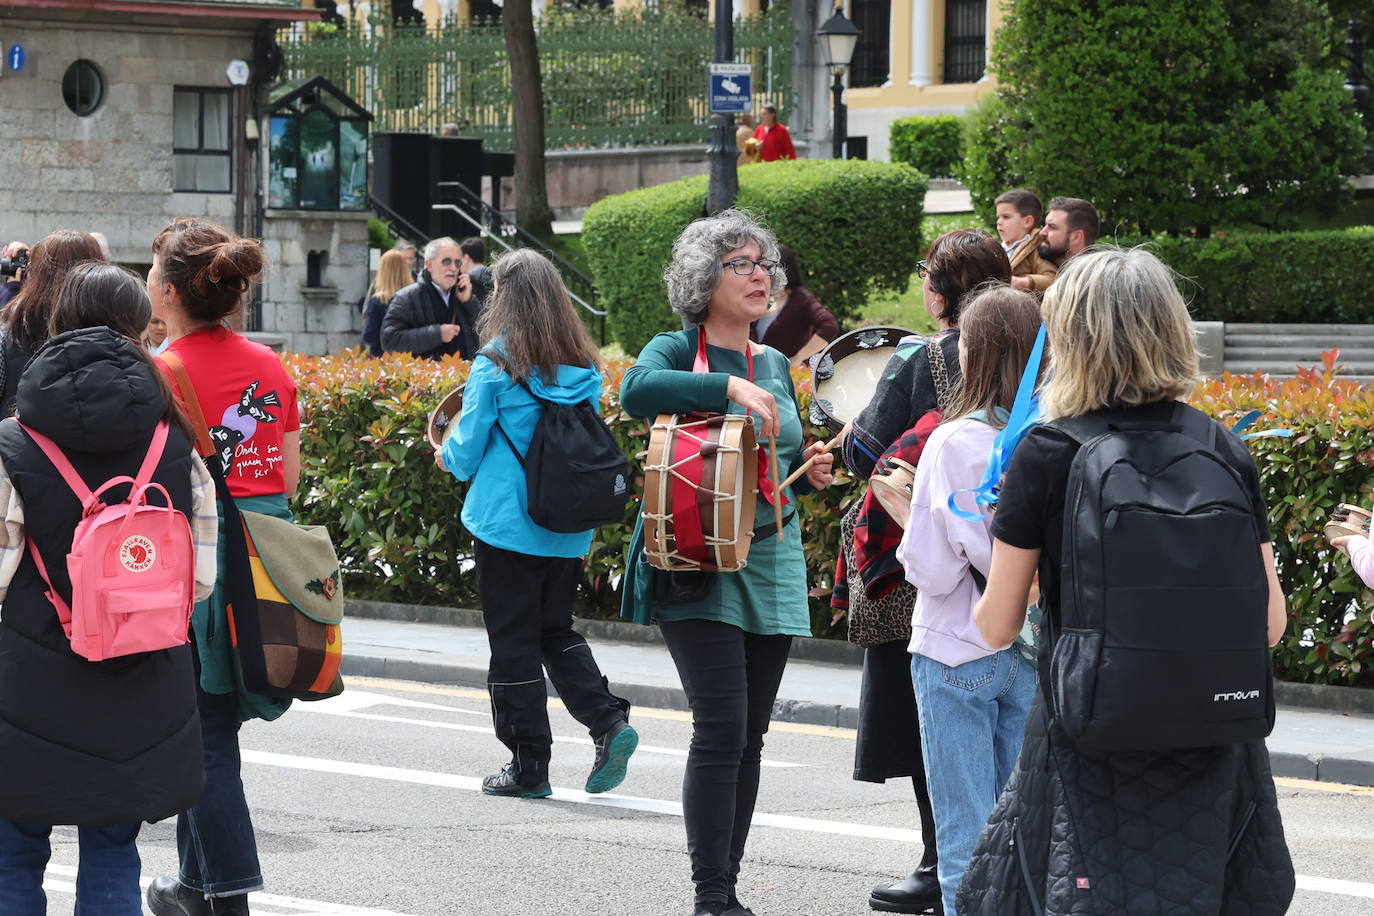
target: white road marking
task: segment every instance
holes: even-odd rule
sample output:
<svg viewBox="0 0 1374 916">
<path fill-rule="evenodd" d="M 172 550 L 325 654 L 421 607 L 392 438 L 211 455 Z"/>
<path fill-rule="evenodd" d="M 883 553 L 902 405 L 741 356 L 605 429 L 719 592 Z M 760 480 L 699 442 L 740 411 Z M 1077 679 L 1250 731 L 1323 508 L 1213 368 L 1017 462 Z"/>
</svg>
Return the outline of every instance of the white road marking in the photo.
<svg viewBox="0 0 1374 916">
<path fill-rule="evenodd" d="M 408 916 L 393 911 L 326 902 L 258 892 L 249 895 L 252 912 L 264 916 Z M 75 895 L 76 889 L 75 880 L 58 880 L 47 876 L 42 884 L 45 892 Z M 46 871 L 47 875 L 57 875 L 72 879 L 77 875 L 77 867 L 49 863 Z M 144 876 L 140 878 L 140 887 L 144 889 L 153 881 L 151 877 Z"/>
<path fill-rule="evenodd" d="M 490 713 L 458 709 L 453 707 L 394 698 L 378 694 L 360 694 L 354 696 L 351 705 L 338 703 L 351 695 L 347 690 L 344 694 L 319 702 L 293 704 L 291 713 L 322 714 L 380 722 L 394 723 L 445 730 L 452 730 L 494 735 L 494 730 L 489 726 L 479 726 L 357 711 L 377 705 L 399 705 L 404 707 L 443 710 L 490 718 Z M 688 752 L 684 749 L 640 744 L 635 752 L 686 758 Z M 576 744 L 590 747 L 595 745 L 590 737 L 568 737 L 555 735 L 552 740 L 557 743 Z M 760 765 L 771 768 L 803 768 L 804 764 L 763 759 Z"/>
<path fill-rule="evenodd" d="M 481 791 L 481 778 L 451 774 L 244 749 L 241 757 L 246 763 L 472 791 Z M 921 843 L 920 831 L 916 830 L 756 812 L 753 819 L 753 825 L 788 830 L 917 844 Z M 613 794 L 590 795 L 579 790 L 554 787 L 553 800 L 677 817 L 682 817 L 681 803 Z M 1298 890 L 1374 899 L 1374 884 L 1347 880 L 1298 875 L 1296 881 Z M 356 914 L 360 916 L 389 916 L 381 911 L 365 910 L 324 910 L 320 914 Z"/>
<path fill-rule="evenodd" d="M 1297 875 L 1296 883 L 1298 890 L 1313 891 L 1323 893 L 1374 899 L 1374 884 L 1369 883 L 1301 875 Z"/>
</svg>

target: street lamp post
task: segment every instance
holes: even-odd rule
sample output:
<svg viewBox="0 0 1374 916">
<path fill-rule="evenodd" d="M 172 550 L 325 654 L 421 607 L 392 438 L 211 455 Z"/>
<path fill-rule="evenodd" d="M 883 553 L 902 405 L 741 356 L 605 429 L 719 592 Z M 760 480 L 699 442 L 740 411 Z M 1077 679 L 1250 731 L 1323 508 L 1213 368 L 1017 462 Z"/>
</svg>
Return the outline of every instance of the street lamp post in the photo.
<svg viewBox="0 0 1374 916">
<path fill-rule="evenodd" d="M 846 108 L 843 102 L 843 75 L 850 63 L 861 33 L 857 27 L 843 15 L 841 5 L 837 3 L 834 13 L 818 30 L 824 63 L 833 73 L 832 93 L 834 110 L 833 143 L 833 157 L 837 159 L 844 158 L 844 148 L 847 137 Z"/>
<path fill-rule="evenodd" d="M 709 169 L 708 190 L 708 212 L 714 214 L 732 206 L 738 189 L 736 162 L 737 151 L 735 146 L 733 116 L 725 113 L 714 113 L 710 119 L 710 144 L 708 152 Z M 729 63 L 733 58 L 732 10 L 730 0 L 715 0 L 714 61 L 720 63 Z"/>
</svg>

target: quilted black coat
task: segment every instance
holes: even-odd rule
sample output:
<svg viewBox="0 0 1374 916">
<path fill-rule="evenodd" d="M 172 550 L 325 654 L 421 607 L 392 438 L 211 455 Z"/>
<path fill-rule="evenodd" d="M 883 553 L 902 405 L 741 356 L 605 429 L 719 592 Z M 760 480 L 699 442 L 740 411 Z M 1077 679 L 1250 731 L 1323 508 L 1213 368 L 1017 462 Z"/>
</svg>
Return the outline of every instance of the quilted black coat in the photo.
<svg viewBox="0 0 1374 916">
<path fill-rule="evenodd" d="M 1280 819 L 1267 751 L 1261 742 L 1161 753 L 1088 754 L 1074 749 L 1064 732 L 1048 718 L 1042 694 L 1036 696 L 1018 764 L 980 837 L 958 893 L 959 916 L 1118 916 L 1183 916 L 1262 916 L 1285 913 L 1295 890 L 1295 877 Z"/>
<path fill-rule="evenodd" d="M 199 802 L 203 784 L 202 744 L 191 645 L 92 662 L 73 653 L 30 552 L 26 547 L 0 610 L 0 818 L 45 824 L 97 825 L 167 818 Z M 115 476 L 136 474 L 166 404 L 146 359 L 134 346 L 107 327 L 70 331 L 52 338 L 25 370 L 18 392 L 19 413 L 25 423 L 56 441 L 87 484 L 96 486 Z M 70 601 L 71 588 L 65 561 L 83 505 L 36 445 L 14 423 L 0 423 L 0 458 L 24 507 L 25 531 L 40 552 L 58 593 Z M 192 511 L 192 443 L 174 427 L 153 477 L 188 517 Z M 107 499 L 123 499 L 129 488 L 115 486 Z"/>
</svg>

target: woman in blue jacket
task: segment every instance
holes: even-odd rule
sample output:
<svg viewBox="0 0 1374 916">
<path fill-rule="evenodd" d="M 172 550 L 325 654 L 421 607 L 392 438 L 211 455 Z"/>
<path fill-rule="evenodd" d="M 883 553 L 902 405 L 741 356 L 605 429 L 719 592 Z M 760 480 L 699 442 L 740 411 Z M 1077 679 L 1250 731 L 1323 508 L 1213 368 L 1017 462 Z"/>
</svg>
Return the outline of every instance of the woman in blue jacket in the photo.
<svg viewBox="0 0 1374 916">
<path fill-rule="evenodd" d="M 460 480 L 473 480 L 460 519 L 474 539 L 480 594 L 491 653 L 488 680 L 496 734 L 514 755 L 501 771 L 483 780 L 485 794 L 535 798 L 551 795 L 548 774 L 552 737 L 546 709 L 545 670 L 570 713 L 589 730 L 596 747 L 595 762 L 585 788 L 588 793 L 605 792 L 621 784 L 639 736 L 628 723 L 629 702 L 611 694 L 584 638 L 572 629 L 572 610 L 581 573 L 581 559 L 591 547 L 592 532 L 558 533 L 538 525 L 529 517 L 524 470 L 502 433 L 521 454 L 526 453 L 543 408 L 536 398 L 569 405 L 589 400 L 598 405 L 602 387 L 599 352 L 588 335 L 551 261 L 536 252 L 524 248 L 505 255 L 492 269 L 496 289 L 477 329 L 487 346 L 476 356 L 465 388 L 461 415 L 440 453 L 441 464 Z"/>
</svg>

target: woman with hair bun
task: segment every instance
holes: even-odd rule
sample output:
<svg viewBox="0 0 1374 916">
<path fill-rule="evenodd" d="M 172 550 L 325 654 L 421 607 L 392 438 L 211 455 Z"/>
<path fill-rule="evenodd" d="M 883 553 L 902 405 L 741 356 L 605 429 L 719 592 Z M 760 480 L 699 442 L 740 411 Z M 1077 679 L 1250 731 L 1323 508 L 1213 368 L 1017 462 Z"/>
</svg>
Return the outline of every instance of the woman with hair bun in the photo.
<svg viewBox="0 0 1374 916">
<path fill-rule="evenodd" d="M 261 246 L 203 219 L 179 218 L 161 231 L 151 245 L 155 260 L 146 280 L 154 314 L 164 319 L 170 343 L 159 361 L 180 361 L 194 390 L 176 392 L 183 405 L 194 397 L 200 406 L 217 454 L 205 456 L 213 474 L 222 475 L 239 508 L 291 519 L 287 499 L 297 486 L 300 468 L 297 387 L 271 349 L 250 341 L 223 323 L 237 312 L 265 267 Z M 202 801 L 179 816 L 177 830 L 180 872 L 177 878 L 159 877 L 148 887 L 147 902 L 155 916 L 247 915 L 247 894 L 263 887 L 254 834 L 240 774 L 239 727 L 247 718 L 275 719 L 290 703 L 249 694 L 240 689 L 230 650 L 222 561 L 215 589 L 209 600 L 197 604 L 192 621 L 198 677 L 197 701 L 202 722 L 206 787 Z"/>
<path fill-rule="evenodd" d="M 50 321 L 64 280 L 73 266 L 86 261 L 106 262 L 96 240 L 90 234 L 59 228 L 43 238 L 33 247 L 22 287 L 5 307 L 2 333 L 4 338 L 4 362 L 0 369 L 3 391 L 0 401 L 0 417 L 13 414 L 20 376 L 32 357 L 48 338 Z"/>
</svg>

